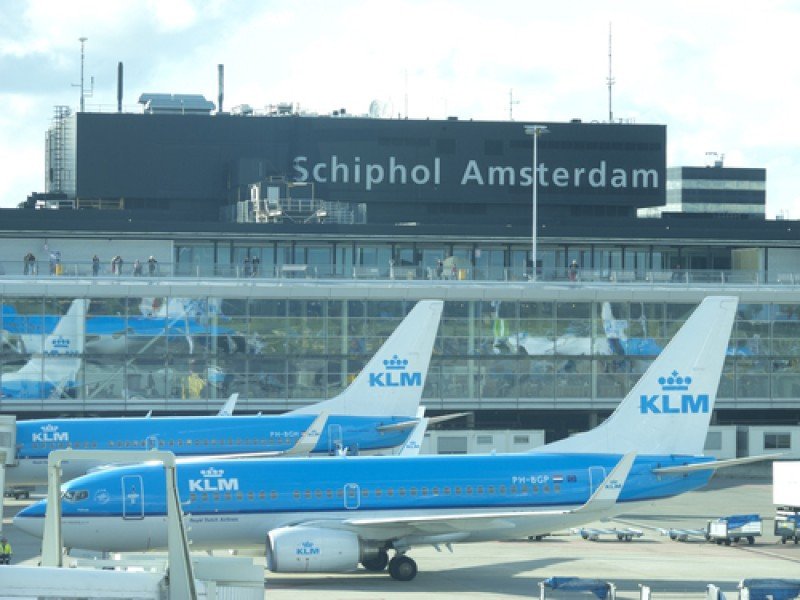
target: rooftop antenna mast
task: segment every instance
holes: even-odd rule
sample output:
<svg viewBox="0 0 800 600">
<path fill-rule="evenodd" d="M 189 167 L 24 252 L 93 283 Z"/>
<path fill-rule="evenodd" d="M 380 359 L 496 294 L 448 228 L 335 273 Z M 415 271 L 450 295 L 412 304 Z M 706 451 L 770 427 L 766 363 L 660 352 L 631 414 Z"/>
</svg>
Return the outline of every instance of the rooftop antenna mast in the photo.
<svg viewBox="0 0 800 600">
<path fill-rule="evenodd" d="M 85 108 L 85 98 L 93 96 L 94 79 L 93 75 L 90 79 L 90 88 L 87 92 L 84 85 L 85 48 L 85 42 L 89 39 L 85 37 L 80 37 L 79 40 L 81 44 L 81 57 L 80 80 L 80 84 L 71 84 L 75 87 L 80 87 L 80 112 L 84 112 Z"/>
<path fill-rule="evenodd" d="M 513 97 L 513 89 L 509 89 L 509 120 L 513 122 L 513 107 L 515 104 L 519 104 L 521 102 L 518 100 L 514 100 Z"/>
<path fill-rule="evenodd" d="M 609 35 L 608 58 L 608 65 L 609 67 L 607 80 L 608 90 L 609 123 L 613 123 L 612 98 L 612 88 L 615 82 L 615 81 L 612 75 L 612 26 L 609 22 Z"/>
</svg>

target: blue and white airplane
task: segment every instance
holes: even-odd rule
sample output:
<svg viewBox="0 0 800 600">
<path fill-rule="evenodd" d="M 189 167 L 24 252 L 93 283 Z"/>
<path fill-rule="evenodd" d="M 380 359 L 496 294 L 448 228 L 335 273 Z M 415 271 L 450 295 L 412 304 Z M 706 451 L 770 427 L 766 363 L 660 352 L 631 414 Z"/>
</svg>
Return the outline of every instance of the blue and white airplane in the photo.
<svg viewBox="0 0 800 600">
<path fill-rule="evenodd" d="M 75 299 L 66 314 L 62 316 L 50 334 L 44 337 L 40 349 L 18 370 L 0 374 L 0 397 L 19 399 L 38 399 L 63 396 L 70 394 L 77 384 L 79 372 L 82 366 L 85 335 L 85 320 L 87 301 L 83 299 Z"/>
<path fill-rule="evenodd" d="M 233 329 L 219 326 L 216 321 L 225 318 L 216 306 L 207 302 L 183 298 L 143 298 L 140 304 L 141 316 L 88 315 L 85 325 L 85 347 L 88 352 L 98 354 L 117 354 L 139 350 L 155 338 L 166 336 L 169 340 L 186 341 L 190 354 L 194 349 L 195 341 L 216 337 L 220 344 L 222 339 L 229 349 L 244 348 L 246 343 Z M 3 342 L 7 347 L 20 353 L 35 354 L 43 352 L 46 339 L 61 322 L 61 317 L 54 315 L 24 315 L 17 313 L 13 306 L 1 305 L 0 310 L 0 330 Z"/>
<path fill-rule="evenodd" d="M 47 457 L 51 450 L 68 448 L 83 449 L 123 450 L 156 448 L 173 451 L 179 458 L 239 455 L 293 455 L 351 453 L 384 453 L 403 446 L 421 419 L 417 414 L 443 306 L 442 300 L 419 301 L 347 389 L 336 397 L 280 415 L 58 419 L 18 421 L 16 435 L 17 451 L 15 464 L 6 469 L 6 487 L 41 485 L 47 484 Z M 98 465 L 81 461 L 63 464 L 63 478 L 68 479 L 77 476 Z"/>
<path fill-rule="evenodd" d="M 417 565 L 406 553 L 415 546 L 499 540 L 541 535 L 618 514 L 634 503 L 673 496 L 704 486 L 715 469 L 738 461 L 715 461 L 702 453 L 737 306 L 735 297 L 710 297 L 705 299 L 609 418 L 599 427 L 529 453 L 509 455 L 386 457 L 224 461 L 214 460 L 177 465 L 178 492 L 190 527 L 189 536 L 194 548 L 263 548 L 266 540 L 267 566 L 275 572 L 338 572 L 355 570 L 359 563 L 372 572 L 388 568 L 393 579 L 410 580 L 416 575 Z M 65 484 L 62 495 L 63 541 L 67 547 L 126 552 L 166 547 L 165 471 L 160 465 L 144 464 L 90 474 Z M 20 511 L 13 522 L 23 530 L 41 537 L 46 503 L 40 502 Z"/>
</svg>

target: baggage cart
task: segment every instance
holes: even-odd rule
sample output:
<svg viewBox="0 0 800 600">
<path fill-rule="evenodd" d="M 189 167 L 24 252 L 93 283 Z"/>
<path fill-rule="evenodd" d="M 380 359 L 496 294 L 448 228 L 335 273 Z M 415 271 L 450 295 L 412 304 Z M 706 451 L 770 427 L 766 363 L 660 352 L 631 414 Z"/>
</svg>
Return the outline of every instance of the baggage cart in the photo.
<svg viewBox="0 0 800 600">
<path fill-rule="evenodd" d="M 751 545 L 755 543 L 755 537 L 762 536 L 762 522 L 759 514 L 748 514 L 744 515 L 733 515 L 719 518 L 708 522 L 707 526 L 708 540 L 716 543 L 719 545 L 724 544 L 729 546 L 732 543 L 737 543 L 741 540 L 745 540 Z"/>
<path fill-rule="evenodd" d="M 800 508 L 796 507 L 777 507 L 774 522 L 774 534 L 781 538 L 781 542 L 785 545 L 788 541 L 792 541 L 797 545 L 800 541 Z"/>
</svg>

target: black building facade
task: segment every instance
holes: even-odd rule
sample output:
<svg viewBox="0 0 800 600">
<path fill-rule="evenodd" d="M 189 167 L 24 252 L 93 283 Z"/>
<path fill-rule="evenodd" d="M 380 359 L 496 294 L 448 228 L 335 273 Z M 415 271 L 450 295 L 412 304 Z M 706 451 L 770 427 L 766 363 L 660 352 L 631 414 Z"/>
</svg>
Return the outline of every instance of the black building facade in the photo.
<svg viewBox="0 0 800 600">
<path fill-rule="evenodd" d="M 340 117 L 249 117 L 230 115 L 152 115 L 79 113 L 77 117 L 77 162 L 76 195 L 79 202 L 122 199 L 125 209 L 197 210 L 214 219 L 222 206 L 249 198 L 251 185 L 271 179 L 314 184 L 316 197 L 326 201 L 365 205 L 367 224 L 399 223 L 485 225 L 515 223 L 531 212 L 532 138 L 525 134 L 522 123 L 502 122 L 392 120 Z M 539 212 L 543 216 L 595 215 L 632 216 L 637 208 L 664 204 L 665 188 L 666 127 L 658 125 L 620 125 L 572 123 L 546 123 L 548 133 L 539 137 L 537 171 Z"/>
</svg>

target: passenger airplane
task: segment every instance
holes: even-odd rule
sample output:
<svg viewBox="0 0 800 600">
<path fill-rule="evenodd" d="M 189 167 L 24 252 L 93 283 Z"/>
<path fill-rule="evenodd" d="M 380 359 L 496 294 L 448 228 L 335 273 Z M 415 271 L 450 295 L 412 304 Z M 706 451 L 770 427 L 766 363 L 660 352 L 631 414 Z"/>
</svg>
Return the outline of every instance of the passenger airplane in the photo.
<svg viewBox="0 0 800 600">
<path fill-rule="evenodd" d="M 512 352 L 524 351 L 527 355 L 562 356 L 570 356 L 605 355 L 623 357 L 644 357 L 657 356 L 662 350 L 662 346 L 652 337 L 647 336 L 647 323 L 643 314 L 640 320 L 644 331 L 644 337 L 629 337 L 627 333 L 629 325 L 628 320 L 615 318 L 610 302 L 602 302 L 601 307 L 601 317 L 603 325 L 603 335 L 594 337 L 566 333 L 557 337 L 533 336 L 525 332 L 521 332 L 504 337 L 495 337 L 494 346 L 497 351 L 504 345 Z M 727 355 L 753 355 L 749 348 L 743 347 L 729 347 L 726 351 Z M 498 327 L 501 331 L 506 329 L 504 324 Z M 496 321 L 504 322 L 499 317 L 495 317 Z"/>
<path fill-rule="evenodd" d="M 710 297 L 705 299 L 609 418 L 597 428 L 526 454 L 469 456 L 357 457 L 227 461 L 213 460 L 177 465 L 178 490 L 189 525 L 193 548 L 263 548 L 265 540 L 268 566 L 274 572 L 335 572 L 356 570 L 359 562 L 368 570 L 380 571 L 387 567 L 395 580 L 411 580 L 418 568 L 407 553 L 413 546 L 509 539 L 540 535 L 618 514 L 631 503 L 669 497 L 698 488 L 708 482 L 713 470 L 736 462 L 701 456 L 737 306 L 735 297 Z M 161 465 L 145 464 L 90 474 L 65 484 L 62 492 L 63 539 L 66 546 L 103 551 L 137 551 L 165 547 L 165 473 Z M 42 501 L 21 511 L 13 522 L 24 531 L 41 536 L 46 504 Z"/>
<path fill-rule="evenodd" d="M 77 384 L 78 374 L 82 365 L 85 334 L 86 299 L 75 299 L 66 314 L 62 316 L 50 335 L 45 338 L 40 352 L 35 354 L 17 371 L 0 374 L 0 398 L 37 399 L 62 396 L 71 392 Z"/>
<path fill-rule="evenodd" d="M 47 484 L 47 457 L 50 451 L 63 448 L 121 450 L 157 448 L 172 451 L 179 457 L 202 457 L 237 454 L 319 454 L 387 452 L 404 444 L 419 421 L 417 414 L 443 306 L 443 301 L 425 300 L 415 306 L 347 389 L 336 397 L 280 415 L 235 416 L 50 419 L 17 422 L 17 463 L 7 468 L 6 486 L 13 487 Z M 82 474 L 94 465 L 84 462 L 64 463 L 63 476 L 69 479 Z"/>
<path fill-rule="evenodd" d="M 120 316 L 116 315 L 89 315 L 85 323 L 86 338 L 85 347 L 88 352 L 102 354 L 118 354 L 140 350 L 155 337 L 164 336 L 171 340 L 185 340 L 191 353 L 194 348 L 195 339 L 204 340 L 210 337 L 224 339 L 228 348 L 244 348 L 245 342 L 237 340 L 234 330 L 207 323 L 210 311 L 214 315 L 215 307 L 196 301 L 184 298 L 171 298 L 166 303 L 160 298 L 142 299 L 140 306 L 141 315 Z M 43 352 L 43 341 L 58 325 L 61 318 L 54 315 L 20 315 L 12 306 L 2 305 L 2 329 L 5 344 L 19 352 L 35 354 Z M 217 310 L 215 319 L 221 318 Z"/>
</svg>

